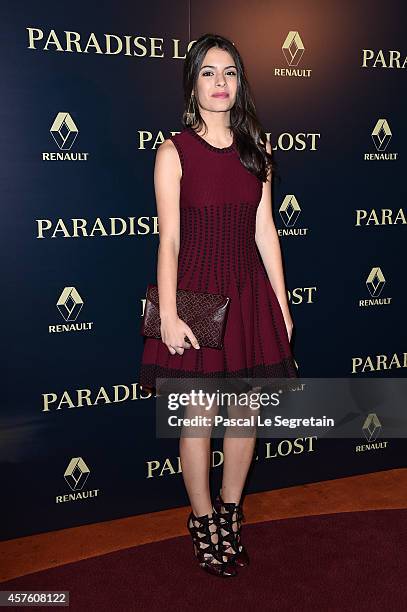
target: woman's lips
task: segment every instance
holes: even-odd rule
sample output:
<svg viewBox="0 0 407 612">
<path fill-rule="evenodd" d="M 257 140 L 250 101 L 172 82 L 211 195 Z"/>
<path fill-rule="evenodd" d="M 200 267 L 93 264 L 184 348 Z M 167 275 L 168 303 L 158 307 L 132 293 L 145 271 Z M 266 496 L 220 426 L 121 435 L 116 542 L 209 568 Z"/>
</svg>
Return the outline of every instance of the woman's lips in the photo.
<svg viewBox="0 0 407 612">
<path fill-rule="evenodd" d="M 229 94 L 225 93 L 219 93 L 217 94 L 213 94 L 212 98 L 213 97 L 221 98 L 225 98 L 229 97 Z"/>
</svg>

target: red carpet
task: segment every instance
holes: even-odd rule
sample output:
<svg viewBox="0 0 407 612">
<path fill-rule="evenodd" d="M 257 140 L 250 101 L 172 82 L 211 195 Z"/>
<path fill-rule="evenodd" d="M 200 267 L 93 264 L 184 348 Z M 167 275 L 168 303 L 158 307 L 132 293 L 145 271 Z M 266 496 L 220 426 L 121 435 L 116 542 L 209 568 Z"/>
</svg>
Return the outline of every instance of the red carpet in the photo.
<svg viewBox="0 0 407 612">
<path fill-rule="evenodd" d="M 111 553 L 1 583 L 1 590 L 31 589 L 36 590 L 70 590 L 70 610 L 75 612 L 108 611 L 200 611 L 238 612 L 249 607 L 270 611 L 312 611 L 331 612 L 391 610 L 395 612 L 407 610 L 407 510 L 374 510 L 361 512 L 351 512 L 271 521 L 244 526 L 243 538 L 251 557 L 251 566 L 240 569 L 237 578 L 222 579 L 207 574 L 200 569 L 193 557 L 190 537 L 181 537 Z"/>
</svg>

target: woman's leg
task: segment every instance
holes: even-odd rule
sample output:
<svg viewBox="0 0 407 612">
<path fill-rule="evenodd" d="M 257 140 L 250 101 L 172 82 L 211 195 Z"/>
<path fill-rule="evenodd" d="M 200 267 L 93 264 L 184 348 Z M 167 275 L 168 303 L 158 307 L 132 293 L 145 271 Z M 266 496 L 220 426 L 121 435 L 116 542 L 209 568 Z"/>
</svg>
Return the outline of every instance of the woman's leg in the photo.
<svg viewBox="0 0 407 612">
<path fill-rule="evenodd" d="M 208 402 L 203 402 L 195 405 L 191 402 L 184 408 L 183 419 L 193 419 L 197 417 L 198 424 L 193 426 L 183 425 L 181 431 L 179 443 L 179 449 L 183 478 L 192 509 L 187 521 L 187 525 L 192 537 L 195 555 L 204 570 L 222 577 L 235 576 L 237 572 L 235 567 L 228 563 L 228 556 L 223 554 L 219 547 L 219 541 L 217 515 L 214 511 L 210 494 L 209 479 L 211 435 L 214 419 L 219 409 L 217 405 L 210 406 Z"/>
<path fill-rule="evenodd" d="M 220 493 L 225 503 L 234 503 L 239 504 L 249 468 L 253 457 L 253 453 L 256 441 L 256 431 L 252 437 L 240 438 L 229 436 L 225 436 L 223 446 L 224 459 L 222 485 Z"/>
<path fill-rule="evenodd" d="M 257 426 L 254 424 L 246 426 L 231 426 L 226 429 L 223 444 L 224 459 L 222 485 L 220 494 L 215 503 L 216 510 L 224 517 L 220 532 L 222 537 L 223 553 L 234 555 L 237 565 L 245 566 L 249 561 L 246 551 L 240 542 L 241 516 L 240 501 L 250 465 L 252 461 L 256 440 Z M 253 414 L 257 418 L 258 410 L 252 410 L 250 406 L 254 405 L 251 401 L 247 404 L 228 407 L 228 417 L 233 418 L 249 419 Z M 246 395 L 257 394 L 257 387 Z M 231 531 L 236 533 L 235 539 L 231 538 Z"/>
<path fill-rule="evenodd" d="M 212 511 L 212 504 L 210 495 L 209 484 L 210 446 L 210 437 L 204 438 L 198 438 L 181 436 L 179 444 L 181 464 L 184 482 L 193 512 L 195 516 L 211 515 Z"/>
<path fill-rule="evenodd" d="M 230 427 L 226 428 L 223 444 L 223 451 L 224 457 L 222 486 L 220 491 L 222 498 L 225 503 L 234 503 L 239 504 L 244 486 L 252 459 L 256 441 L 257 427 L 255 426 Z M 230 418 L 248 418 L 252 415 L 257 416 L 259 410 L 254 410 L 250 407 L 255 405 L 253 400 L 246 404 L 233 406 L 229 407 L 228 411 Z M 247 393 L 247 396 L 253 395 L 258 397 L 258 392 L 262 387 L 256 387 Z"/>
<path fill-rule="evenodd" d="M 193 512 L 197 516 L 202 516 L 207 514 L 212 515 L 212 504 L 209 485 L 210 452 L 211 436 L 212 427 L 208 425 L 202 426 L 192 427 L 183 427 L 179 443 L 179 447 L 183 478 Z M 189 405 L 185 407 L 184 418 L 191 418 L 195 416 L 205 417 L 212 420 L 218 411 L 218 406 L 213 406 L 209 409 L 207 404 L 197 406 Z"/>
</svg>

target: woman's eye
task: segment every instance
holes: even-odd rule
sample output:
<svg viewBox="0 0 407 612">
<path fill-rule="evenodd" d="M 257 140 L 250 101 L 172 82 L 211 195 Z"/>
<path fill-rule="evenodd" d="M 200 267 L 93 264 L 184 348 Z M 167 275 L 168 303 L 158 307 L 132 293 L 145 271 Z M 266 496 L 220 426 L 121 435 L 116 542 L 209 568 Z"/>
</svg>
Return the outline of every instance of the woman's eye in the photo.
<svg viewBox="0 0 407 612">
<path fill-rule="evenodd" d="M 213 73 L 212 71 L 204 71 L 206 72 L 202 73 L 202 77 L 203 76 L 214 74 Z M 228 71 L 227 74 L 232 76 L 236 76 L 236 72 L 232 71 Z"/>
</svg>

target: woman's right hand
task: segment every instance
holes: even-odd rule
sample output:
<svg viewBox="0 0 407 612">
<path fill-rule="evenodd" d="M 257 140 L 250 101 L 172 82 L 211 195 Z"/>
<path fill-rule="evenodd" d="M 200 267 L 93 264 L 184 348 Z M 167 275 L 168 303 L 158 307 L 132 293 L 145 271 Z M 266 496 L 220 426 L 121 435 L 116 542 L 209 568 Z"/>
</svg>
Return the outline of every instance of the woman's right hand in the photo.
<svg viewBox="0 0 407 612">
<path fill-rule="evenodd" d="M 190 349 L 192 344 L 196 350 L 200 348 L 197 340 L 191 329 L 183 320 L 177 316 L 175 317 L 161 319 L 160 330 L 162 342 L 166 345 L 170 353 L 173 354 L 177 353 L 181 355 L 183 354 L 185 348 Z M 183 338 L 187 336 L 190 341 L 189 343 Z"/>
</svg>

